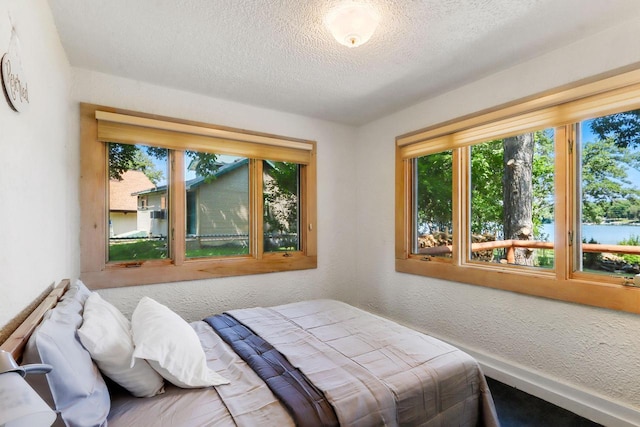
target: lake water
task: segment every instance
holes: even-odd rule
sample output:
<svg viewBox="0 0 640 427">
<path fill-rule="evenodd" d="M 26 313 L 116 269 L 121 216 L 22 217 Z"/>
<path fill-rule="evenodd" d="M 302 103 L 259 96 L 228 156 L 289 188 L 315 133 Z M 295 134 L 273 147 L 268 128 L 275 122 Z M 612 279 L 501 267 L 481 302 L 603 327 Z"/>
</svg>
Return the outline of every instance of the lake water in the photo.
<svg viewBox="0 0 640 427">
<path fill-rule="evenodd" d="M 598 243 L 605 244 L 617 244 L 624 239 L 628 239 L 631 235 L 640 236 L 640 225 L 592 225 L 588 224 L 582 226 L 582 238 L 588 242 L 591 238 L 595 239 Z M 550 224 L 544 224 L 542 232 L 549 235 L 549 241 L 553 241 L 554 233 L 554 223 Z"/>
</svg>

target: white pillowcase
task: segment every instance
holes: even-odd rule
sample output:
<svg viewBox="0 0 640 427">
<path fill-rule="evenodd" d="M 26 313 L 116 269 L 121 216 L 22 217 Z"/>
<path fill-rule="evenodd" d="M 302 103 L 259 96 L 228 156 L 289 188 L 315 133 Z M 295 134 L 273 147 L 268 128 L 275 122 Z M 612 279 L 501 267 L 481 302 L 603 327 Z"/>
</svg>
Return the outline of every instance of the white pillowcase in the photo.
<svg viewBox="0 0 640 427">
<path fill-rule="evenodd" d="M 132 357 L 147 360 L 151 366 L 167 380 L 177 386 L 185 388 L 195 388 L 226 384 L 230 382 L 214 371 L 208 368 L 205 354 L 197 334 L 189 324 L 178 315 L 165 306 L 148 297 L 143 297 L 139 302 L 132 316 L 132 331 L 135 349 Z"/>
<path fill-rule="evenodd" d="M 94 292 L 87 299 L 84 306 L 83 323 L 77 332 L 81 342 L 103 373 L 137 397 L 150 397 L 164 392 L 164 380 L 145 360 L 137 360 L 132 366 L 131 364 L 134 347 L 131 332 L 131 325 L 128 319 L 115 307 Z"/>
</svg>

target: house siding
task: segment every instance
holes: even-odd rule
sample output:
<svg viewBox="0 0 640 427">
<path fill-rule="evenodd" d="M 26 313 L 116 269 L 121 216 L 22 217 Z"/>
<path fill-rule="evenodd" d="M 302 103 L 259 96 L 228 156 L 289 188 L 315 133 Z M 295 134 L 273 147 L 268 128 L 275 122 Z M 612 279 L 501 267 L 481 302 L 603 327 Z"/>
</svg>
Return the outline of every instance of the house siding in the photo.
<svg viewBox="0 0 640 427">
<path fill-rule="evenodd" d="M 249 231 L 249 182 L 248 165 L 245 164 L 223 175 L 208 183 L 201 184 L 197 188 L 196 208 L 197 212 L 197 229 L 199 235 L 247 235 Z"/>
<path fill-rule="evenodd" d="M 136 212 L 115 212 L 111 211 L 109 217 L 110 225 L 109 230 L 110 236 L 116 236 L 128 232 L 136 230 L 137 228 L 138 221 Z"/>
</svg>

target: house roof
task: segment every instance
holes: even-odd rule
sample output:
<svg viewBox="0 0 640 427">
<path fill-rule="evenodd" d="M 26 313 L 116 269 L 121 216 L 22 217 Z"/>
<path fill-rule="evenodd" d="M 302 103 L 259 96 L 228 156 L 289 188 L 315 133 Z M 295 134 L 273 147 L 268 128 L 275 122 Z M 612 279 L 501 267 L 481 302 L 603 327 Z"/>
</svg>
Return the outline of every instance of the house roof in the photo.
<svg viewBox="0 0 640 427">
<path fill-rule="evenodd" d="M 49 0 L 49 4 L 67 57 L 72 66 L 217 98 L 354 125 L 361 125 L 492 74 L 569 45 L 579 40 L 640 17 L 640 0 L 367 0 L 380 14 L 380 23 L 368 43 L 352 50 L 337 43 L 322 21 L 330 9 L 343 2 L 338 0 L 180 0 L 160 2 L 153 0 Z"/>
<path fill-rule="evenodd" d="M 137 211 L 137 197 L 135 193 L 148 188 L 154 185 L 143 172 L 130 170 L 122 174 L 122 180 L 113 179 L 109 181 L 109 206 L 111 211 Z"/>
</svg>

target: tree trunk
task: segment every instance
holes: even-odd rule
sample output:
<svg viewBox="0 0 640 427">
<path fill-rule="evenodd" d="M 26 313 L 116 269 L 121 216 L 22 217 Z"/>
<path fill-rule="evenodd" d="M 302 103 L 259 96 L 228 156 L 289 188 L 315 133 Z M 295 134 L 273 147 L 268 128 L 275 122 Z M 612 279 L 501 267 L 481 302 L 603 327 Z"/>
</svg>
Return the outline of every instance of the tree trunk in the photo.
<svg viewBox="0 0 640 427">
<path fill-rule="evenodd" d="M 533 196 L 532 179 L 532 168 L 534 148 L 534 133 L 526 133 L 515 137 L 505 138 L 503 142 L 504 152 L 503 200 L 504 224 L 504 239 L 531 240 L 533 236 L 532 205 Z M 518 247 L 515 251 L 515 264 L 522 265 L 533 265 L 533 250 Z"/>
</svg>

